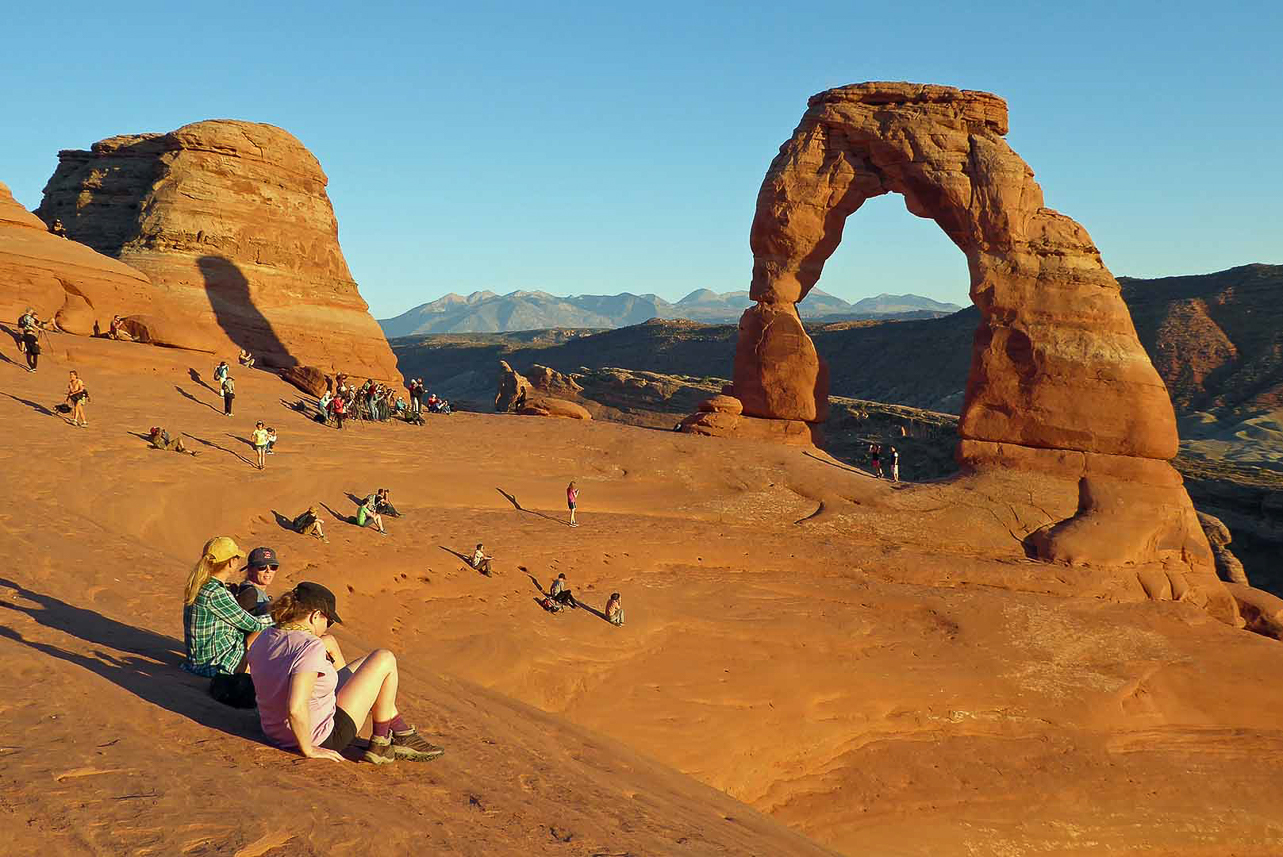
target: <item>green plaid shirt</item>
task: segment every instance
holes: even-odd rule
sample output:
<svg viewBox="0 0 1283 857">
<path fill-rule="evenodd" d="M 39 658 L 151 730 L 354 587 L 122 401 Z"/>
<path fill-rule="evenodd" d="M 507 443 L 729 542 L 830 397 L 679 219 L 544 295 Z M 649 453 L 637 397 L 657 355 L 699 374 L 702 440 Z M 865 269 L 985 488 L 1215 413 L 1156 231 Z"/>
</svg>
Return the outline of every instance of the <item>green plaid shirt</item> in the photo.
<svg viewBox="0 0 1283 857">
<path fill-rule="evenodd" d="M 181 668 L 197 675 L 211 677 L 219 673 L 234 673 L 245 653 L 245 633 L 258 631 L 273 624 L 270 616 L 256 617 L 243 610 L 220 580 L 210 578 L 200 590 L 193 604 L 184 607 L 185 640 L 188 656 Z"/>
</svg>

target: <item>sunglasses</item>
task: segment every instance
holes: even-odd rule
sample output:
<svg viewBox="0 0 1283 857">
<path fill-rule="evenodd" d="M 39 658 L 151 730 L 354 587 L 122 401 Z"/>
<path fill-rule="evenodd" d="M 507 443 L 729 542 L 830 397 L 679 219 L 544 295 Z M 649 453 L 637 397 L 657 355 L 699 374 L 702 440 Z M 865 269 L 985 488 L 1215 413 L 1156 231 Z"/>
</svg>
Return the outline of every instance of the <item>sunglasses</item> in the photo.
<svg viewBox="0 0 1283 857">
<path fill-rule="evenodd" d="M 279 565 L 265 565 L 263 566 L 254 566 L 253 569 L 259 571 L 263 571 L 267 570 L 274 571 L 278 570 Z"/>
</svg>

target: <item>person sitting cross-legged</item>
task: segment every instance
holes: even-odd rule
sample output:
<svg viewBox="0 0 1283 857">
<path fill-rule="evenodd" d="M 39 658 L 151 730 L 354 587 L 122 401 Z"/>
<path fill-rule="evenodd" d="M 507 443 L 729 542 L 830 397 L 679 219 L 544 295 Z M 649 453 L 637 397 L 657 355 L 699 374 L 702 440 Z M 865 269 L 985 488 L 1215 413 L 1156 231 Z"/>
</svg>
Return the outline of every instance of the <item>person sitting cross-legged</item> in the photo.
<svg viewBox="0 0 1283 857">
<path fill-rule="evenodd" d="M 264 735 L 279 748 L 296 749 L 305 757 L 343 761 L 342 752 L 352 746 L 368 714 L 373 719 L 373 734 L 362 758 L 382 765 L 400 759 L 424 761 L 439 757 L 445 750 L 428 742 L 400 715 L 396 699 L 399 681 L 398 661 L 392 652 L 382 648 L 347 663 L 337 643 L 321 639 L 332 625 L 340 623 L 333 592 L 319 583 L 303 582 L 277 599 L 271 613 L 277 625 L 262 632 L 251 646 L 248 657 Z"/>
</svg>

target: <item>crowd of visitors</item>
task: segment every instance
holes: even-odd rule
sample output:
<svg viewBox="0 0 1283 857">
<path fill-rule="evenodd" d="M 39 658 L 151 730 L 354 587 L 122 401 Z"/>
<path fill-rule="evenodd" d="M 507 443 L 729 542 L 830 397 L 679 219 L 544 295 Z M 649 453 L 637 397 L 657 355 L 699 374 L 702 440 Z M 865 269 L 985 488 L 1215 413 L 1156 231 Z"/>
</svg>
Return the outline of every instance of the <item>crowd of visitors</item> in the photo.
<svg viewBox="0 0 1283 857">
<path fill-rule="evenodd" d="M 211 679 L 211 693 L 230 704 L 257 705 L 264 734 L 275 744 L 313 758 L 342 760 L 344 751 L 381 765 L 399 759 L 433 759 L 445 751 L 425 740 L 398 710 L 396 698 L 399 675 L 395 654 L 383 648 L 349 661 L 329 630 L 340 623 L 334 593 L 319 583 L 303 582 L 276 598 L 270 590 L 281 565 L 276 551 L 263 545 L 246 554 L 231 537 L 218 536 L 207 541 L 187 575 L 183 604 L 185 658 L 180 666 L 191 674 Z M 409 403 L 396 397 L 396 389 L 370 380 L 358 386 L 339 376 L 319 404 L 325 418 L 335 417 L 340 429 L 345 413 L 361 420 L 411 419 L 423 413 L 450 413 L 449 403 L 427 392 L 421 379 L 411 379 Z M 387 535 L 384 519 L 402 517 L 384 486 L 361 498 L 353 522 Z M 44 322 L 30 309 L 19 321 L 19 337 L 30 371 L 36 371 Z M 65 403 L 71 424 L 87 427 L 88 389 L 76 370 L 70 370 Z M 250 435 L 257 469 L 263 470 L 278 440 L 277 431 L 259 419 Z M 327 541 L 320 505 L 313 505 L 292 520 L 281 519 L 293 532 Z M 226 360 L 214 368 L 212 388 L 223 398 L 223 414 L 233 416 L 237 385 Z M 185 446 L 182 434 L 154 425 L 145 438 L 156 449 L 198 455 Z M 547 593 L 550 610 L 581 607 L 562 573 Z M 467 562 L 485 577 L 494 574 L 494 558 L 480 542 Z M 621 596 L 613 592 L 601 616 L 618 627 L 624 623 Z M 570 526 L 575 527 L 579 490 L 572 480 L 566 490 Z M 131 341 L 120 316 L 115 316 L 107 336 L 112 340 Z M 367 717 L 373 718 L 373 735 L 366 746 L 357 746 L 356 734 Z M 242 348 L 238 363 L 253 368 L 254 357 Z"/>
</svg>

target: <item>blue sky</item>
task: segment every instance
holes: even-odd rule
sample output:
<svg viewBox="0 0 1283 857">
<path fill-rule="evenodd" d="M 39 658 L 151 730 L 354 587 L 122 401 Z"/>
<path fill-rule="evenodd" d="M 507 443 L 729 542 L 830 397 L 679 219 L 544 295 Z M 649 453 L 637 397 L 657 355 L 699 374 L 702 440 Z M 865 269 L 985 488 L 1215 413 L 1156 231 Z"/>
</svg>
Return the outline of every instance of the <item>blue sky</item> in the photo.
<svg viewBox="0 0 1283 857">
<path fill-rule="evenodd" d="M 1283 263 L 1283 168 L 1281 3 L 1014 3 L 777 3 L 521 4 L 227 3 L 185 13 L 183 4 L 23 4 L 6 11 L 0 42 L 0 99 L 6 118 L 0 177 L 26 207 L 35 208 L 61 148 L 83 148 L 111 134 L 166 130 L 209 117 L 276 123 L 313 150 L 328 174 L 344 252 L 374 315 L 384 318 L 451 291 L 540 289 L 558 294 L 652 292 L 674 300 L 697 288 L 746 289 L 751 269 L 748 232 L 760 179 L 815 91 L 865 80 L 911 80 L 993 91 L 1010 103 L 1010 144 L 1036 171 L 1048 204 L 1085 224 L 1115 275 L 1155 276 L 1212 271 L 1250 262 Z M 881 292 L 910 292 L 966 303 L 966 261 L 932 222 L 909 216 L 897 196 L 874 198 L 852 218 L 819 287 L 850 300 Z"/>
</svg>

